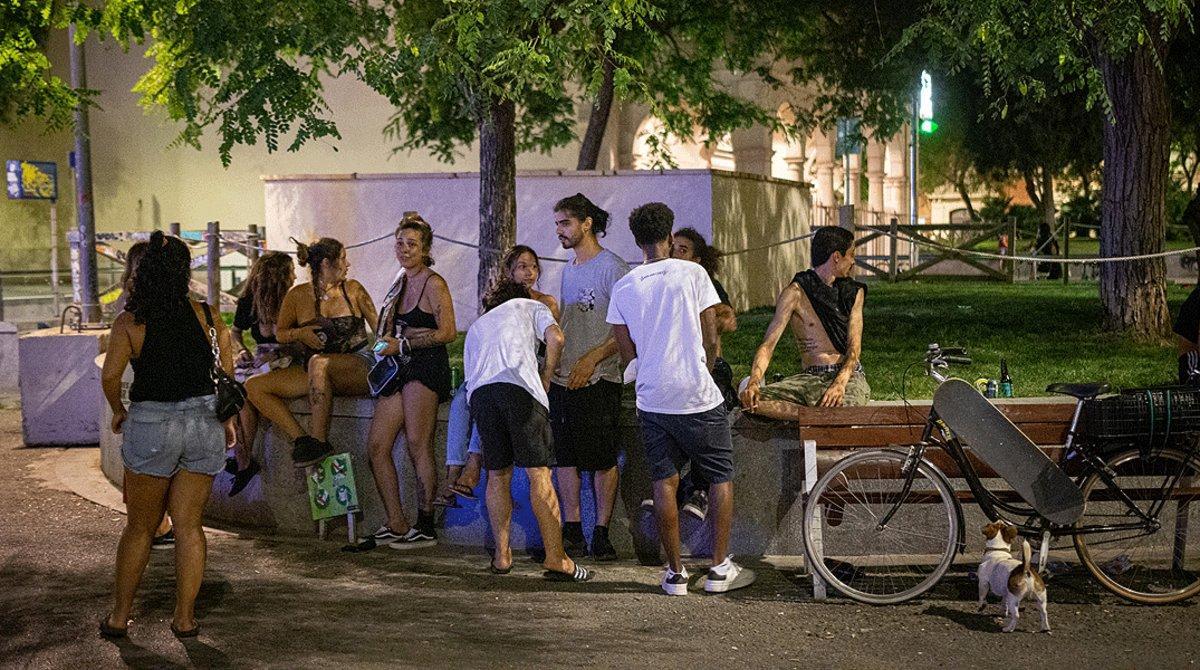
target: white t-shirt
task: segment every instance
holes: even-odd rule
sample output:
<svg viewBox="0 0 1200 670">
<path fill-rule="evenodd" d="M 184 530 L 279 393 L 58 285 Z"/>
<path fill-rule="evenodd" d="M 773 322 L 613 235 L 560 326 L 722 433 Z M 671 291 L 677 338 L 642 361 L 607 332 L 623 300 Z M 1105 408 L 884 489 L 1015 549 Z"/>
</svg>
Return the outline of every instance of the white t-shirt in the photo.
<svg viewBox="0 0 1200 670">
<path fill-rule="evenodd" d="M 690 414 L 708 411 L 722 404 L 723 398 L 707 367 L 699 312 L 721 302 L 705 270 L 697 263 L 675 259 L 665 259 L 636 267 L 614 285 L 607 316 L 607 323 L 627 326 L 637 350 L 638 366 L 636 388 L 638 410 L 665 414 Z"/>
<path fill-rule="evenodd" d="M 518 298 L 507 301 L 479 317 L 470 327 L 466 336 L 463 355 L 465 381 L 469 400 L 472 390 L 493 383 L 509 383 L 522 386 L 548 410 L 548 398 L 542 383 L 536 354 L 539 342 L 544 341 L 546 330 L 556 322 L 549 308 L 535 300 Z"/>
</svg>

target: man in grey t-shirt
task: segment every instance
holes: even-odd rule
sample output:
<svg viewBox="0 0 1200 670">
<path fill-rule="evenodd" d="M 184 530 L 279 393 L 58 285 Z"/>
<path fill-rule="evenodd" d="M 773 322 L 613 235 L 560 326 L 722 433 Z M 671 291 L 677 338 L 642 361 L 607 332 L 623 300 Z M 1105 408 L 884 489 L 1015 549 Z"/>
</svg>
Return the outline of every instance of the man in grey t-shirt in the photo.
<svg viewBox="0 0 1200 670">
<path fill-rule="evenodd" d="M 617 559 L 607 533 L 618 490 L 619 421 L 622 373 L 616 356 L 616 347 L 606 318 L 612 286 L 630 270 L 625 262 L 599 244 L 598 237 L 603 235 L 610 216 L 580 193 L 557 202 L 555 209 L 556 232 L 563 248 L 572 250 L 576 257 L 564 267 L 560 303 L 562 311 L 561 326 L 567 341 L 549 391 L 551 425 L 555 446 L 556 467 L 555 476 L 564 517 L 563 542 L 568 554 L 582 554 L 587 549 L 581 523 L 581 471 L 592 471 L 595 506 L 595 528 L 592 534 L 590 553 L 598 561 Z"/>
</svg>

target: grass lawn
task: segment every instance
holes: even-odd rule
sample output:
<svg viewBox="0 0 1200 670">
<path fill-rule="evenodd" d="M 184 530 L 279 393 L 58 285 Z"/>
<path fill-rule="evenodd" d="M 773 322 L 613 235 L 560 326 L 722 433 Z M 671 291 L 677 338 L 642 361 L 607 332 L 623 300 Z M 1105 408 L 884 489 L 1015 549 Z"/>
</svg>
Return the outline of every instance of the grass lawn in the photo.
<svg viewBox="0 0 1200 670">
<path fill-rule="evenodd" d="M 1102 381 L 1128 387 L 1173 381 L 1176 373 L 1175 343 L 1137 344 L 1101 330 L 1098 290 L 1095 282 L 1016 284 L 963 280 L 936 280 L 894 284 L 871 282 L 866 302 L 863 364 L 876 399 L 900 399 L 902 374 L 910 364 L 919 363 L 929 343 L 966 347 L 975 364 L 969 368 L 954 368 L 953 374 L 971 381 L 981 377 L 998 378 L 1000 357 L 1007 358 L 1017 396 L 1042 396 L 1048 383 Z M 758 308 L 739 315 L 739 330 L 724 336 L 724 356 L 734 369 L 736 381 L 748 374 L 752 357 L 772 316 L 771 308 Z M 793 339 L 786 334 L 776 351 L 768 374 L 793 374 L 800 369 L 800 359 Z M 923 376 L 921 365 L 914 365 L 908 375 L 907 394 L 910 399 L 932 397 L 933 380 Z M 1169 285 L 1168 296 L 1173 315 L 1186 296 L 1188 289 Z M 462 336 L 451 347 L 452 364 L 461 365 Z"/>
</svg>

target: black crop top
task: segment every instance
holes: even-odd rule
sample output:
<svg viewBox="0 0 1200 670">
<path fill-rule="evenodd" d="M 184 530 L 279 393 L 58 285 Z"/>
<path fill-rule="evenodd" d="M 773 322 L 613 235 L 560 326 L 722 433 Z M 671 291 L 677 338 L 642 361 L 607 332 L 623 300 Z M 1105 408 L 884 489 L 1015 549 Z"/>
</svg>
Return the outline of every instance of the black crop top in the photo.
<svg viewBox="0 0 1200 670">
<path fill-rule="evenodd" d="M 253 295 L 243 295 L 238 299 L 235 316 L 233 322 L 233 326 L 242 331 L 249 331 L 256 344 L 278 344 L 277 338 L 273 335 L 267 335 L 262 332 L 257 314 L 254 310 Z"/>
</svg>

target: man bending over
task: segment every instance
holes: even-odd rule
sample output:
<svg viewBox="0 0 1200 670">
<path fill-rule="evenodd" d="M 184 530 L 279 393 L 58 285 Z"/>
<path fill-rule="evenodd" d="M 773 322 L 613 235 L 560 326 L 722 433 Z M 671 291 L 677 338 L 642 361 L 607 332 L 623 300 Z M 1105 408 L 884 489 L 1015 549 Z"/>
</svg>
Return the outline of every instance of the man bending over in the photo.
<svg viewBox="0 0 1200 670">
<path fill-rule="evenodd" d="M 743 406 L 750 412 L 777 419 L 794 420 L 797 405 L 829 407 L 867 404 L 870 390 L 860 363 L 865 285 L 850 278 L 854 263 L 854 235 L 844 228 L 822 227 L 812 238 L 811 255 L 813 269 L 798 273 L 779 295 L 774 316 L 755 355 L 750 376 L 744 381 L 740 396 Z M 764 386 L 763 381 L 778 341 L 789 324 L 801 353 L 804 372 Z"/>
</svg>

